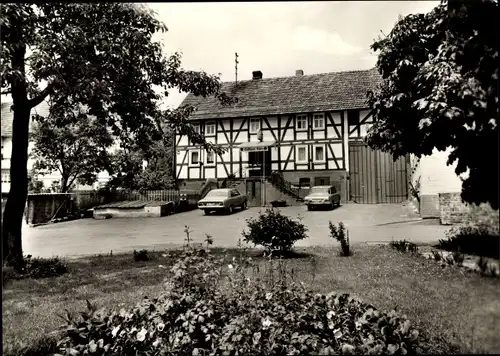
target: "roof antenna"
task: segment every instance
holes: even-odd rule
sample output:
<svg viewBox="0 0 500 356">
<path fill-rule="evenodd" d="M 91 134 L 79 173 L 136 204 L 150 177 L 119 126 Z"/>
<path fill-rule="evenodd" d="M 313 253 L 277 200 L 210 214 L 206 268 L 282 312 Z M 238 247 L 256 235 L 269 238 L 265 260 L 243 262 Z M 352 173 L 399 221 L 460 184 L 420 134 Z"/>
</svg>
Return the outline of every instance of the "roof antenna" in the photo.
<svg viewBox="0 0 500 356">
<path fill-rule="evenodd" d="M 237 86 L 238 72 L 238 55 L 235 51 L 235 87 Z"/>
</svg>

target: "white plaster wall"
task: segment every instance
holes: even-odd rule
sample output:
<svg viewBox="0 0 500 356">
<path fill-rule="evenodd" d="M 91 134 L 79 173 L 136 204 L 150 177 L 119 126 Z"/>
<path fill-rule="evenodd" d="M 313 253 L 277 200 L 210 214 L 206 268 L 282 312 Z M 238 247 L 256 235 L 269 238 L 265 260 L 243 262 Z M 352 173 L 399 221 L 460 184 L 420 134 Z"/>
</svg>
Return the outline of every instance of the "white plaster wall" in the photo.
<svg viewBox="0 0 500 356">
<path fill-rule="evenodd" d="M 431 195 L 443 193 L 461 192 L 462 182 L 459 176 L 454 172 L 456 164 L 447 167 L 446 163 L 450 152 L 450 149 L 440 152 L 435 149 L 430 156 L 422 156 L 418 169 L 420 171 L 421 179 L 421 195 Z"/>
</svg>

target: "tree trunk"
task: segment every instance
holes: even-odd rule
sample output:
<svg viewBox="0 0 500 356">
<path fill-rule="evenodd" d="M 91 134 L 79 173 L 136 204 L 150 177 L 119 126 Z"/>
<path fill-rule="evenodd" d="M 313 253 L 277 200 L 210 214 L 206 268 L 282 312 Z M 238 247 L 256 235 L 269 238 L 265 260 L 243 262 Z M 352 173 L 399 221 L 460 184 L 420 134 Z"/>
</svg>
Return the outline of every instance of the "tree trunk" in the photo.
<svg viewBox="0 0 500 356">
<path fill-rule="evenodd" d="M 63 176 L 62 175 L 61 182 L 61 188 L 60 192 L 62 193 L 66 193 L 67 192 L 69 187 L 68 185 L 69 177 Z"/>
<path fill-rule="evenodd" d="M 12 136 L 12 150 L 10 170 L 10 189 L 3 217 L 3 232 L 2 236 L 3 254 L 4 261 L 17 268 L 21 268 L 23 260 L 22 239 L 22 222 L 28 191 L 28 172 L 27 168 L 28 156 L 28 142 L 30 111 L 25 95 L 23 100 L 18 100 L 14 99 L 14 112 Z"/>
</svg>

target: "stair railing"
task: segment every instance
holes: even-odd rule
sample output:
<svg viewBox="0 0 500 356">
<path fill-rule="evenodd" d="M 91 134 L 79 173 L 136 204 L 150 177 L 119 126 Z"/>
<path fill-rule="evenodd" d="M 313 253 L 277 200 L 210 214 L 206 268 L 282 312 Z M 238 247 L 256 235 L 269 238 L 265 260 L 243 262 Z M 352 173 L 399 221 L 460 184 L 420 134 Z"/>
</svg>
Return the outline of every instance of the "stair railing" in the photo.
<svg viewBox="0 0 500 356">
<path fill-rule="evenodd" d="M 232 188 L 240 182 L 241 178 L 239 178 L 240 174 L 240 172 L 242 172 L 244 168 L 241 169 L 231 174 L 223 180 L 222 185 L 221 183 L 221 188 Z"/>
<path fill-rule="evenodd" d="M 292 184 L 288 181 L 284 179 L 282 173 L 278 171 L 272 171 L 270 175 L 267 178 L 268 181 L 281 192 L 289 195 L 296 199 L 298 201 L 302 201 L 303 199 L 298 193 L 296 189 L 292 187 Z"/>
</svg>

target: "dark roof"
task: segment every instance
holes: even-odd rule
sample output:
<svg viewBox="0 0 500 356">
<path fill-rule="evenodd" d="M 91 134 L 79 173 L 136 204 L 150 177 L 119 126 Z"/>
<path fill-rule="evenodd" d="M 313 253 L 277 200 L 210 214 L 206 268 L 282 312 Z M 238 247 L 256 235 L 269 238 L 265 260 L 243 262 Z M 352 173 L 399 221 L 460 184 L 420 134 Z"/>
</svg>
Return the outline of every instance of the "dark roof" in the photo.
<svg viewBox="0 0 500 356">
<path fill-rule="evenodd" d="M 1 102 L 1 137 L 11 137 L 12 135 L 13 111 L 11 111 L 12 102 Z M 31 110 L 31 115 L 38 114 L 46 118 L 49 114 L 49 109 L 50 107 L 47 101 L 42 101 L 41 103 Z"/>
<path fill-rule="evenodd" d="M 190 119 L 200 119 L 223 118 L 263 115 L 271 115 L 332 110 L 362 109 L 367 108 L 366 97 L 367 91 L 376 89 L 381 82 L 381 77 L 376 68 L 368 70 L 349 71 L 286 77 L 239 81 L 235 89 L 235 82 L 228 82 L 222 83 L 222 91 L 231 96 L 238 98 L 238 103 L 231 106 L 223 107 L 216 98 L 212 97 L 205 98 L 197 97 L 190 93 L 184 100 L 181 105 L 193 105 L 199 109 L 191 115 Z"/>
</svg>

